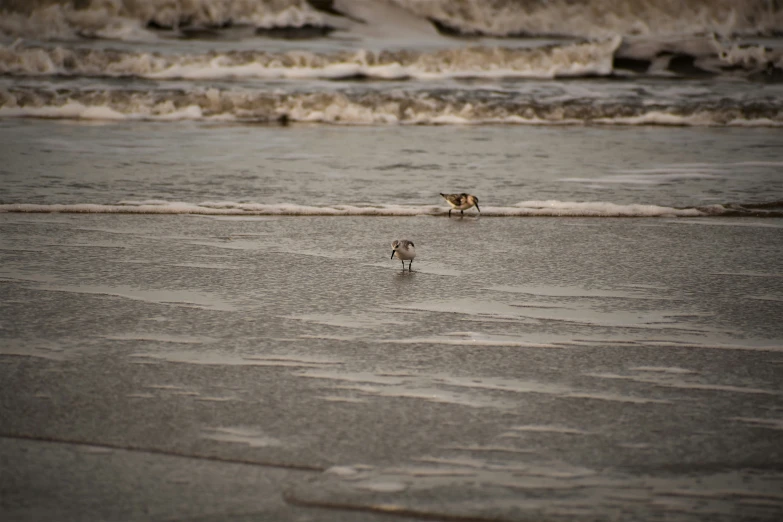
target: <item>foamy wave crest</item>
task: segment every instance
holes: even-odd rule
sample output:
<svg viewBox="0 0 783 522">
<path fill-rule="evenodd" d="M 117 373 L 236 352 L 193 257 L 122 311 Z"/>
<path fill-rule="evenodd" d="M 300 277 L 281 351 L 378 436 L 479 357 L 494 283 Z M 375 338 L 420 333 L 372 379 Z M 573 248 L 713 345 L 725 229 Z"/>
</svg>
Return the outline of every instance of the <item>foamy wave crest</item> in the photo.
<svg viewBox="0 0 783 522">
<path fill-rule="evenodd" d="M 94 1 L 77 9 L 69 2 L 29 1 L 0 6 L 0 35 L 45 40 L 71 39 L 81 37 L 136 41 L 144 41 L 156 39 L 153 29 L 164 29 L 179 31 L 195 28 L 224 28 L 236 25 L 248 25 L 261 28 L 319 26 L 325 25 L 324 16 L 304 0 L 178 0 Z"/>
<path fill-rule="evenodd" d="M 563 124 L 686 125 L 713 126 L 783 126 L 783 99 L 718 98 L 693 100 L 685 98 L 677 102 L 656 102 L 645 99 L 610 99 L 542 100 L 532 95 L 511 91 L 483 90 L 457 91 L 439 89 L 383 92 L 354 89 L 342 92 L 271 92 L 239 90 L 201 89 L 190 91 L 141 91 L 117 89 L 86 91 L 63 89 L 19 88 L 0 89 L 0 117 L 18 117 L 107 120 L 209 120 L 270 123 L 305 122 L 358 125 L 369 124 Z"/>
<path fill-rule="evenodd" d="M 430 22 L 440 31 L 449 35 L 481 35 L 504 36 L 557 35 L 584 37 L 605 37 L 613 35 L 689 35 L 710 32 L 725 34 L 777 34 L 783 29 L 783 4 L 768 0 L 589 0 L 582 1 L 560 0 L 336 0 L 331 1 L 283 0 L 109 0 L 86 2 L 73 2 L 66 0 L 20 0 L 2 3 L 3 14 L 0 18 L 0 35 L 40 39 L 58 39 L 80 37 L 137 40 L 154 37 L 148 29 L 179 31 L 191 28 L 219 30 L 244 25 L 266 28 L 327 27 L 338 18 L 334 14 L 347 14 L 344 30 L 373 34 L 375 24 L 383 24 L 386 1 L 392 2 L 410 13 L 409 25 Z"/>
<path fill-rule="evenodd" d="M 722 39 L 713 34 L 706 36 L 691 37 L 643 38 L 626 38 L 615 54 L 614 67 L 619 74 L 625 70 L 652 75 L 696 77 L 713 76 L 739 77 L 767 82 L 783 81 L 783 51 L 759 45 L 745 45 L 732 40 Z"/>
<path fill-rule="evenodd" d="M 590 0 L 575 2 L 571 0 L 525 1 L 509 0 L 392 0 L 397 4 L 420 16 L 433 20 L 442 31 L 449 34 L 509 36 L 536 35 L 561 35 L 591 37 L 600 37 L 610 35 L 689 35 L 710 32 L 725 34 L 774 34 L 783 28 L 783 3 L 763 0 L 655 0 Z"/>
<path fill-rule="evenodd" d="M 184 214 L 225 216 L 229 215 L 278 216 L 447 216 L 448 212 L 443 206 L 423 205 L 370 205 L 360 206 L 350 205 L 312 206 L 284 203 L 271 204 L 241 203 L 227 201 L 193 203 L 156 200 L 124 201 L 114 204 L 0 204 L 0 212 L 31 213 L 90 213 L 113 214 Z M 783 217 L 783 202 L 749 205 L 714 205 L 705 207 L 678 208 L 641 204 L 623 205 L 606 202 L 564 202 L 551 200 L 547 201 L 526 201 L 510 207 L 485 207 L 479 215 L 487 217 L 695 217 L 728 216 Z"/>
<path fill-rule="evenodd" d="M 340 79 L 358 77 L 385 79 L 476 77 L 516 77 L 549 78 L 588 75 L 608 75 L 612 73 L 613 56 L 621 41 L 620 37 L 598 42 L 590 42 L 533 49 L 521 49 L 474 47 L 442 50 L 431 52 L 407 51 L 365 51 L 322 54 L 300 51 L 274 54 L 254 51 L 240 51 L 220 54 L 184 55 L 164 55 L 156 53 L 139 53 L 97 49 L 26 47 L 19 45 L 0 47 L 0 73 L 12 75 L 71 75 L 101 77 L 133 76 L 156 79 L 212 79 L 246 77 L 269 78 L 313 78 Z"/>
<path fill-rule="evenodd" d="M 80 10 L 73 9 L 71 5 L 46 5 L 37 8 L 29 4 L 30 9 L 24 9 L 20 12 L 3 9 L 0 13 L 0 36 L 15 38 L 28 38 L 42 40 L 67 40 L 79 37 L 100 38 L 135 41 L 147 41 L 154 40 L 155 36 L 144 28 L 138 20 L 121 16 L 117 12 L 116 6 L 107 3 L 105 6 Z"/>
</svg>

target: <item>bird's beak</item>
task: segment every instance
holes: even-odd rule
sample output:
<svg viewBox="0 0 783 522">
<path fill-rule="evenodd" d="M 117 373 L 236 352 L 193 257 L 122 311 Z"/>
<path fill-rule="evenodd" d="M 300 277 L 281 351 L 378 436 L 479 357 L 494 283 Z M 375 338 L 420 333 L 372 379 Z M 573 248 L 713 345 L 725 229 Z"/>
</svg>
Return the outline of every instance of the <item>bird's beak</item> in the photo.
<svg viewBox="0 0 783 522">
<path fill-rule="evenodd" d="M 391 254 L 391 255 L 390 259 L 394 259 L 393 258 L 395 251 L 393 250 Z"/>
<path fill-rule="evenodd" d="M 480 209 L 478 203 L 475 204 L 475 205 L 478 211 L 480 212 Z"/>
</svg>

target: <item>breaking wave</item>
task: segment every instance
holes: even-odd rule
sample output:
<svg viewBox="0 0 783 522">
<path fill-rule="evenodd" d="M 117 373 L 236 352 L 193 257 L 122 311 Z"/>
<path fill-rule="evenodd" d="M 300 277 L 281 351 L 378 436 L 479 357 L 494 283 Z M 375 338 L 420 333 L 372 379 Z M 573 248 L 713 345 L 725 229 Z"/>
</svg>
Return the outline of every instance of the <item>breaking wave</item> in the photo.
<svg viewBox="0 0 783 522">
<path fill-rule="evenodd" d="M 246 215 L 253 216 L 448 216 L 448 211 L 443 206 L 425 205 L 369 205 L 361 206 L 349 205 L 315 206 L 281 203 L 274 204 L 242 203 L 226 201 L 193 203 L 156 200 L 141 201 L 124 201 L 114 204 L 0 204 L 0 212 L 33 213 L 89 213 L 112 214 L 184 214 L 226 216 Z M 646 204 L 623 205 L 605 202 L 525 201 L 509 207 L 485 207 L 479 215 L 489 217 L 697 217 L 783 217 L 783 201 L 751 204 L 731 204 L 678 208 Z"/>
<path fill-rule="evenodd" d="M 0 47 L 0 74 L 18 76 L 134 77 L 159 80 L 187 79 L 196 80 L 241 78 L 332 79 L 426 80 L 450 78 L 555 78 L 636 73 L 690 76 L 725 75 L 770 80 L 783 79 L 783 52 L 759 46 L 744 46 L 708 37 L 655 41 L 614 37 L 609 39 L 532 48 L 519 48 L 474 46 L 431 51 L 397 50 L 324 53 L 304 51 L 291 51 L 279 53 L 259 51 L 235 51 L 180 55 L 151 52 L 136 52 L 108 49 L 29 46 L 18 43 Z"/>
<path fill-rule="evenodd" d="M 128 52 L 114 50 L 12 46 L 0 47 L 0 73 L 10 75 L 57 75 L 99 77 L 122 77 L 131 76 L 158 80 L 177 79 L 191 80 L 252 77 L 259 78 L 309 78 L 342 79 L 358 77 L 382 79 L 424 79 L 466 77 L 516 77 L 549 78 L 568 76 L 607 75 L 612 72 L 614 52 L 620 44 L 620 37 L 604 41 L 526 49 L 474 47 L 426 52 L 409 50 L 344 52 L 329 54 L 298 51 L 271 53 L 260 51 L 241 51 L 188 55 Z"/>
<path fill-rule="evenodd" d="M 586 37 L 601 37 L 609 35 L 689 35 L 711 32 L 727 35 L 736 34 L 768 34 L 779 32 L 783 26 L 783 7 L 780 3 L 761 0 L 657 0 L 653 2 L 646 0 L 590 0 L 575 2 L 571 0 L 526 1 L 512 0 L 487 1 L 483 0 L 393 0 L 398 4 L 421 16 L 436 21 L 444 32 L 465 35 L 520 36 L 543 35 L 562 35 Z"/>
<path fill-rule="evenodd" d="M 604 37 L 612 35 L 689 35 L 711 32 L 727 35 L 776 35 L 783 29 L 783 6 L 780 2 L 763 0 L 656 0 L 591 0 L 576 2 L 572 0 L 366 0 L 110 0 L 73 3 L 65 0 L 10 1 L 3 3 L 3 14 L 0 18 L 0 34 L 12 37 L 43 39 L 101 38 L 138 41 L 158 38 L 157 33 L 168 31 L 179 37 L 206 36 L 211 32 L 242 26 L 298 30 L 304 28 L 317 29 L 308 34 L 322 36 L 336 29 L 351 34 L 352 30 L 365 30 L 384 18 L 377 14 L 394 7 L 406 12 L 411 21 L 430 23 L 435 31 L 451 36 L 527 36 L 554 35 L 584 37 Z"/>
<path fill-rule="evenodd" d="M 87 1 L 75 8 L 70 1 L 30 0 L 19 2 L 8 2 L 0 8 L 0 34 L 10 37 L 30 38 L 40 40 L 65 40 L 81 38 L 135 41 L 158 41 L 160 31 L 169 31 L 180 37 L 208 36 L 204 31 L 226 29 L 238 25 L 246 25 L 259 28 L 325 26 L 325 17 L 303 0 L 183 0 Z"/>
<path fill-rule="evenodd" d="M 198 120 L 269 123 L 305 122 L 354 125 L 373 124 L 605 124 L 637 125 L 646 124 L 702 126 L 783 126 L 783 100 L 772 98 L 747 99 L 742 96 L 692 100 L 686 97 L 678 101 L 643 99 L 587 98 L 563 100 L 556 96 L 550 99 L 512 91 L 481 89 L 465 91 L 446 89 L 429 89 L 378 91 L 353 88 L 345 91 L 289 92 L 207 88 L 192 90 L 129 90 L 120 88 L 98 90 L 56 89 L 15 87 L 0 90 L 0 117 L 18 117 L 97 120 Z"/>
</svg>

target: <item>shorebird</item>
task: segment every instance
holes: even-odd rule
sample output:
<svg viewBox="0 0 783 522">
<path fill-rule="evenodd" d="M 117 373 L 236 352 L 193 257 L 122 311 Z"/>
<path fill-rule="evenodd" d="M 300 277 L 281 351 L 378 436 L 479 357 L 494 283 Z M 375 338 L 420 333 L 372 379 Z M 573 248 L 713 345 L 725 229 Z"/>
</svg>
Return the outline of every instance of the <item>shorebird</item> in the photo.
<svg viewBox="0 0 783 522">
<path fill-rule="evenodd" d="M 393 249 L 390 259 L 396 257 L 401 260 L 403 266 L 403 270 L 405 269 L 404 260 L 410 260 L 408 269 L 411 270 L 412 261 L 416 255 L 414 245 L 412 241 L 406 240 L 394 240 L 391 245 Z"/>
<path fill-rule="evenodd" d="M 479 203 L 478 205 L 479 200 L 476 196 L 465 193 L 457 194 L 447 194 L 439 193 L 448 203 L 451 207 L 449 210 L 449 218 L 451 215 L 451 211 L 454 209 L 460 210 L 462 215 L 464 215 L 464 210 L 471 208 L 474 205 L 480 213 Z"/>
</svg>

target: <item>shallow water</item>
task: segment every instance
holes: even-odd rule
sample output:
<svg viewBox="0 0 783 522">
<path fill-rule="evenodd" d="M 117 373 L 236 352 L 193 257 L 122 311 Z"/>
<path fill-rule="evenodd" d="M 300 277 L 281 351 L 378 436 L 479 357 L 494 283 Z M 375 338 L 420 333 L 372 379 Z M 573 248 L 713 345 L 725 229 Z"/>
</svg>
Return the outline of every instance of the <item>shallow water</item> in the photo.
<svg viewBox="0 0 783 522">
<path fill-rule="evenodd" d="M 162 449 L 189 446 L 191 452 L 327 469 L 292 478 L 286 496 L 291 503 L 359 507 L 395 503 L 415 514 L 574 519 L 603 517 L 618 510 L 637 519 L 733 520 L 738 513 L 772 521 L 783 504 L 779 491 L 783 478 L 774 457 L 780 432 L 783 281 L 783 227 L 779 219 L 711 218 L 706 220 L 553 218 L 335 217 L 233 217 L 36 214 L 1 213 L 3 374 L 6 433 L 39 433 L 54 438 Z M 414 237 L 418 254 L 411 273 L 389 258 L 385 237 Z M 152 433 L 146 419 L 159 416 L 170 419 Z"/>
<path fill-rule="evenodd" d="M 485 215 L 677 215 L 676 207 L 783 202 L 783 160 L 778 147 L 783 130 L 765 129 L 642 128 L 631 131 L 616 128 L 495 126 L 468 127 L 383 127 L 255 126 L 184 123 L 174 126 L 149 123 L 87 125 L 70 123 L 0 120 L 0 150 L 4 159 L 0 210 L 23 204 L 27 210 L 52 211 L 132 212 L 138 206 L 141 212 L 282 213 L 330 213 L 429 214 L 449 209 L 437 193 L 468 190 L 480 196 L 480 206 Z M 691 210 L 680 215 L 706 215 Z M 37 205 L 67 205 L 52 208 Z"/>
</svg>

